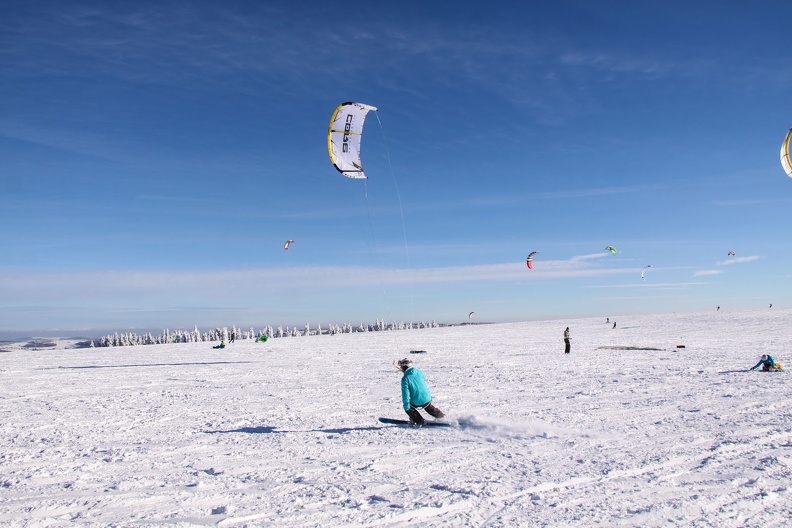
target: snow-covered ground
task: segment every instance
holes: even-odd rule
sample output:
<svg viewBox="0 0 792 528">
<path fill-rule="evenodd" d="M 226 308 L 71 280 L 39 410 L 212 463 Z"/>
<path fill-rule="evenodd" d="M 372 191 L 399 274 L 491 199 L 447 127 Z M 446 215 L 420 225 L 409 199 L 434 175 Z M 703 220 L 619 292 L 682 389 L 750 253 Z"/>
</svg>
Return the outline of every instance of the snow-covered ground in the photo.
<svg viewBox="0 0 792 528">
<path fill-rule="evenodd" d="M 264 344 L 241 340 L 220 351 L 204 343 L 113 348 L 25 350 L 3 345 L 0 360 L 0 524 L 4 526 L 533 526 L 645 526 L 782 527 L 792 520 L 792 394 L 789 373 L 746 372 L 764 352 L 791 366 L 792 309 L 618 317 L 616 330 L 602 318 L 274 339 Z M 377 416 L 402 418 L 398 373 L 390 362 L 407 355 L 425 372 L 437 406 L 465 425 L 416 429 L 380 424 Z M 563 355 L 562 332 L 570 325 L 573 353 Z"/>
</svg>

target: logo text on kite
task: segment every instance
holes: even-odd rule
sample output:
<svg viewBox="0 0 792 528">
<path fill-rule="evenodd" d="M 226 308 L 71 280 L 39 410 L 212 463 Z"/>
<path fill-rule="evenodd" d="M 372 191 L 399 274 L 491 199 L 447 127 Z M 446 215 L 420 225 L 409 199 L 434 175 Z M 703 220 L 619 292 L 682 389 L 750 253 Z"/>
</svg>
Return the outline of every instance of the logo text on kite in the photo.
<svg viewBox="0 0 792 528">
<path fill-rule="evenodd" d="M 351 130 L 352 123 L 354 116 L 351 114 L 347 115 L 344 132 L 343 139 L 342 152 L 348 152 L 349 150 L 348 144 L 349 138 L 349 134 Z"/>
</svg>

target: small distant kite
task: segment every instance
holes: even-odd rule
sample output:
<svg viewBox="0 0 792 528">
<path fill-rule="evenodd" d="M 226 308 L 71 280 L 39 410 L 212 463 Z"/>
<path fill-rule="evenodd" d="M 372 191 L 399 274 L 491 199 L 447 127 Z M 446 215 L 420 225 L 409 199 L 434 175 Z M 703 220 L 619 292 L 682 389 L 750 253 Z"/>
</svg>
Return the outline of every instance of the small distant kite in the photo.
<svg viewBox="0 0 792 528">
<path fill-rule="evenodd" d="M 538 255 L 538 251 L 532 251 L 528 256 L 526 262 L 527 266 L 529 269 L 533 269 L 532 260 L 533 262 L 533 258 L 537 253 Z"/>
<path fill-rule="evenodd" d="M 284 250 L 288 250 L 290 245 L 294 243 L 296 241 L 291 239 L 289 240 L 287 240 L 284 244 Z"/>
<path fill-rule="evenodd" d="M 614 255 L 618 254 L 617 253 L 617 251 L 615 247 L 611 246 L 607 246 L 605 249 L 605 250 L 610 252 Z"/>
<path fill-rule="evenodd" d="M 472 315 L 476 312 L 471 311 L 468 316 L 469 319 L 472 319 Z"/>
<path fill-rule="evenodd" d="M 790 157 L 790 142 L 792 139 L 792 129 L 790 129 L 786 136 L 781 148 L 780 157 L 781 163 L 787 175 L 792 179 L 792 160 Z"/>
<path fill-rule="evenodd" d="M 647 269 L 653 267 L 650 265 L 648 265 L 644 267 L 641 274 L 642 279 L 645 283 L 645 272 Z"/>
<path fill-rule="evenodd" d="M 729 251 L 727 255 L 730 256 L 736 256 L 736 253 L 733 251 Z"/>
</svg>

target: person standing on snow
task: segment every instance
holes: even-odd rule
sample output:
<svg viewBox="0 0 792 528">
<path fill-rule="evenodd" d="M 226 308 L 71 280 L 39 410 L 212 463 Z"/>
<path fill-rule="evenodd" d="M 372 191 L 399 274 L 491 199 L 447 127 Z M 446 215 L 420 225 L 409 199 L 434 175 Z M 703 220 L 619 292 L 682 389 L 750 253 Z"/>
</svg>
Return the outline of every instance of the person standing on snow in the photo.
<svg viewBox="0 0 792 528">
<path fill-rule="evenodd" d="M 762 355 L 759 361 L 755 366 L 748 370 L 754 370 L 761 366 L 763 371 L 768 371 L 781 368 L 776 364 L 774 360 L 771 356 L 767 355 Z"/>
<path fill-rule="evenodd" d="M 568 354 L 570 353 L 570 332 L 569 327 L 566 327 L 564 333 L 565 353 Z"/>
<path fill-rule="evenodd" d="M 421 370 L 414 367 L 410 359 L 406 358 L 398 361 L 398 367 L 403 373 L 401 381 L 401 387 L 403 408 L 409 417 L 411 423 L 417 426 L 422 426 L 426 421 L 418 411 L 422 409 L 435 418 L 442 418 L 445 416 L 443 412 L 432 404 L 432 399 L 425 381 L 424 373 Z"/>
</svg>

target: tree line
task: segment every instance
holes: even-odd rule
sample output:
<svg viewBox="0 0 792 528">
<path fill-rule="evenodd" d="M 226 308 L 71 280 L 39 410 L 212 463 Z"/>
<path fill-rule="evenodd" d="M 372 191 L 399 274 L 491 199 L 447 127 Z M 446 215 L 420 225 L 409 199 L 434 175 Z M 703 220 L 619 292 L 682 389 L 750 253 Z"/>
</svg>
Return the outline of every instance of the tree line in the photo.
<svg viewBox="0 0 792 528">
<path fill-rule="evenodd" d="M 196 325 L 192 331 L 179 330 L 173 331 L 166 329 L 159 334 L 153 334 L 149 332 L 140 334 L 129 332 L 109 334 L 91 341 L 90 347 L 105 347 L 147 345 L 182 343 L 230 341 L 232 336 L 237 340 L 258 339 L 264 336 L 268 338 L 297 337 L 317 335 L 331 335 L 348 333 L 403 330 L 427 328 L 435 328 L 442 326 L 435 322 L 405 323 L 387 323 L 383 320 L 378 320 L 373 324 L 366 324 L 362 323 L 357 327 L 347 324 L 340 325 L 332 324 L 325 329 L 318 323 L 314 329 L 307 322 L 302 330 L 297 327 L 267 326 L 257 331 L 252 327 L 246 330 L 242 330 L 234 325 L 230 329 L 226 327 L 219 327 L 201 333 Z"/>
</svg>

